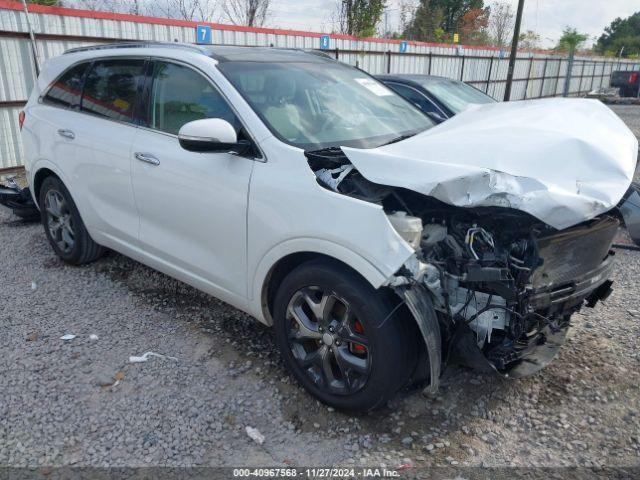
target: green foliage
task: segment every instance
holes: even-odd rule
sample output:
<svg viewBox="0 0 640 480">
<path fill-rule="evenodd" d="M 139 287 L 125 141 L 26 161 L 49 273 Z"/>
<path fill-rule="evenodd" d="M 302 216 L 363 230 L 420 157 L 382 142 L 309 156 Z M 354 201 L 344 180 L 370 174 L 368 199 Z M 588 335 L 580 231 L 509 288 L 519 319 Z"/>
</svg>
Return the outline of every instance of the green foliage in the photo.
<svg viewBox="0 0 640 480">
<path fill-rule="evenodd" d="M 377 26 L 386 7 L 386 0 L 342 0 L 340 15 L 340 22 L 343 33 L 349 34 L 359 37 L 370 37 L 375 35 Z"/>
<path fill-rule="evenodd" d="M 28 3 L 49 6 L 61 6 L 61 4 L 60 0 L 28 0 Z"/>
<path fill-rule="evenodd" d="M 531 30 L 527 30 L 526 32 L 520 34 L 519 38 L 519 42 L 520 48 L 527 50 L 534 50 L 540 48 L 541 36 L 535 32 Z"/>
<path fill-rule="evenodd" d="M 579 33 L 575 28 L 567 27 L 563 31 L 563 33 L 555 49 L 558 51 L 571 53 L 574 52 L 581 47 L 582 44 L 588 40 L 589 36 L 585 34 Z"/>
<path fill-rule="evenodd" d="M 599 38 L 595 48 L 600 53 L 611 53 L 618 55 L 623 46 L 624 48 L 623 57 L 632 56 L 640 54 L 640 12 L 638 12 L 625 19 L 618 18 L 612 22 L 610 26 L 605 28 L 605 33 Z"/>
<path fill-rule="evenodd" d="M 420 0 L 413 19 L 409 24 L 404 34 L 408 37 L 416 40 L 435 41 L 441 41 L 442 38 L 452 39 L 454 33 L 459 33 L 458 30 L 463 25 L 465 16 L 470 12 L 484 9 L 484 0 Z"/>
</svg>

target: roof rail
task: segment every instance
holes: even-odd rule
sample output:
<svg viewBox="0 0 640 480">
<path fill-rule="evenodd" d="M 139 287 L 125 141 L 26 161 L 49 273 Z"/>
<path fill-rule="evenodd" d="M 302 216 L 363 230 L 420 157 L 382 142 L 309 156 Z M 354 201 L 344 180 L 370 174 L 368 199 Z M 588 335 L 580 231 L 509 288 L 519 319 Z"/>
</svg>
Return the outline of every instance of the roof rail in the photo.
<svg viewBox="0 0 640 480">
<path fill-rule="evenodd" d="M 74 53 L 87 51 L 111 49 L 130 48 L 151 48 L 155 47 L 174 48 L 189 50 L 205 54 L 207 53 L 205 49 L 199 46 L 193 44 L 174 42 L 142 41 L 138 42 L 127 42 L 108 44 L 97 45 L 73 48 L 65 51 L 64 54 Z"/>
</svg>

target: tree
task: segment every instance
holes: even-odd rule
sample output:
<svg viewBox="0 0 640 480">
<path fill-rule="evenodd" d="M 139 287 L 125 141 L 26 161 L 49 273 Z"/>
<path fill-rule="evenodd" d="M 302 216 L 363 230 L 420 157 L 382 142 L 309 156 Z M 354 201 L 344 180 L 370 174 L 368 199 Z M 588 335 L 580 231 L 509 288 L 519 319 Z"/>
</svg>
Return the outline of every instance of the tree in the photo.
<svg viewBox="0 0 640 480">
<path fill-rule="evenodd" d="M 224 4 L 223 9 L 228 20 L 237 25 L 252 26 L 263 26 L 269 16 L 270 0 L 226 0 Z"/>
<path fill-rule="evenodd" d="M 28 0 L 28 3 L 36 4 L 40 5 L 49 6 L 60 6 L 61 3 L 60 0 Z"/>
<path fill-rule="evenodd" d="M 515 14 L 511 5 L 504 2 L 495 2 L 491 7 L 491 14 L 489 22 L 489 29 L 492 39 L 493 45 L 502 49 L 507 47 L 511 40 L 512 39 L 515 19 Z"/>
<path fill-rule="evenodd" d="M 454 33 L 458 33 L 459 28 L 463 27 L 463 18 L 471 11 L 484 8 L 484 0 L 420 0 L 412 20 L 404 34 L 413 39 L 431 41 L 442 41 L 443 38 L 452 38 Z M 468 22 L 473 16 L 473 14 L 465 20 Z"/>
<path fill-rule="evenodd" d="M 115 4 L 112 0 L 72 0 L 65 2 L 65 6 L 69 6 L 69 7 L 95 11 L 116 11 Z"/>
<path fill-rule="evenodd" d="M 623 56 L 631 56 L 640 54 L 640 11 L 625 19 L 617 18 L 609 26 L 605 28 L 605 32 L 598 40 L 596 46 L 596 51 L 603 54 L 608 53 L 618 55 L 624 46 Z"/>
<path fill-rule="evenodd" d="M 417 6 L 413 0 L 400 0 L 399 6 L 400 18 L 400 32 L 405 32 L 408 30 L 411 23 L 415 15 Z"/>
<path fill-rule="evenodd" d="M 460 23 L 459 31 L 462 43 L 473 45 L 482 44 L 486 44 L 489 40 L 487 32 L 487 28 L 489 21 L 490 12 L 488 8 L 480 8 L 470 10 L 462 16 Z"/>
<path fill-rule="evenodd" d="M 484 6 L 484 0 L 431 0 L 431 4 L 436 8 L 439 8 L 442 12 L 444 20 L 441 26 L 447 33 L 455 33 L 458 29 L 463 16 L 470 11 L 476 9 L 482 9 Z"/>
<path fill-rule="evenodd" d="M 520 34 L 519 39 L 519 44 L 522 49 L 530 50 L 534 50 L 540 48 L 541 36 L 535 32 L 531 30 L 527 30 L 526 32 Z"/>
<path fill-rule="evenodd" d="M 376 31 L 376 27 L 380 20 L 386 6 L 386 0 L 339 0 L 337 7 L 337 21 L 341 33 L 352 35 L 359 37 L 370 37 L 375 35 Z"/>
<path fill-rule="evenodd" d="M 579 33 L 575 28 L 567 27 L 563 30 L 563 33 L 555 49 L 556 50 L 562 52 L 567 52 L 572 55 L 584 42 L 588 40 L 589 36 L 585 34 Z"/>
<path fill-rule="evenodd" d="M 214 15 L 216 11 L 217 4 L 216 0 L 160 0 L 149 5 L 149 14 L 157 16 L 163 16 L 169 18 L 174 18 L 193 21 L 210 21 L 214 20 Z"/>
</svg>

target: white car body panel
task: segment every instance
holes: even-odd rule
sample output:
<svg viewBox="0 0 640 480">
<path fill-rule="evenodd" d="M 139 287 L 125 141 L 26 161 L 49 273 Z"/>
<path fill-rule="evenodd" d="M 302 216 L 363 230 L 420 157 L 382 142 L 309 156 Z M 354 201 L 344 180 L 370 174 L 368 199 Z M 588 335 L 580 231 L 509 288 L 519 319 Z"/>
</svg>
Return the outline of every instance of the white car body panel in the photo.
<svg viewBox="0 0 640 480">
<path fill-rule="evenodd" d="M 304 252 L 320 253 L 338 260 L 354 269 L 376 288 L 388 282 L 399 269 L 415 252 L 394 230 L 380 206 L 334 193 L 319 186 L 302 150 L 285 144 L 275 138 L 247 103 L 215 67 L 217 61 L 205 55 L 169 48 L 146 48 L 135 53 L 119 50 L 77 52 L 57 57 L 47 63 L 25 110 L 27 114 L 23 134 L 27 155 L 25 162 L 31 186 L 39 168 L 50 168 L 65 182 L 76 202 L 89 232 L 97 242 L 193 286 L 251 314 L 264 323 L 271 323 L 270 317 L 261 300 L 264 284 L 275 264 L 288 255 Z M 175 136 L 39 103 L 39 95 L 72 64 L 99 57 L 153 58 L 179 61 L 196 69 L 211 79 L 226 98 L 264 154 L 264 158 L 254 160 L 230 154 L 194 153 L 183 150 Z M 70 160 L 77 157 L 73 150 L 89 148 L 84 137 L 98 140 L 96 152 L 86 155 L 77 163 L 61 161 L 48 141 L 58 142 Z M 75 140 L 58 139 L 55 132 L 68 119 L 77 131 Z M 151 153 L 161 161 L 157 167 L 134 160 L 136 152 Z M 52 110 L 55 117 L 46 133 L 40 129 L 43 112 Z"/>
<path fill-rule="evenodd" d="M 474 107 L 431 129 L 404 141 L 374 149 L 342 148 L 348 158 L 366 179 L 381 184 L 407 188 L 455 206 L 464 207 L 494 206 L 511 208 L 529 213 L 553 227 L 563 229 L 588 220 L 615 207 L 629 188 L 635 171 L 638 153 L 638 140 L 625 124 L 607 107 L 596 100 L 548 99 L 522 102 L 497 103 Z"/>
<path fill-rule="evenodd" d="M 414 250 L 392 227 L 382 207 L 321 188 L 302 150 L 278 141 L 243 98 L 216 68 L 217 61 L 206 55 L 182 49 L 151 47 L 137 50 L 120 49 L 78 52 L 51 59 L 46 65 L 29 100 L 23 134 L 26 167 L 31 186 L 38 169 L 47 168 L 57 174 L 70 189 L 90 233 L 96 241 L 219 298 L 265 322 L 271 321 L 263 301 L 264 287 L 275 264 L 288 255 L 310 251 L 334 258 L 353 268 L 375 288 L 388 284 L 400 267 L 414 255 Z M 381 184 L 408 188 L 458 206 L 498 205 L 524 210 L 561 229 L 612 208 L 628 187 L 635 163 L 637 142 L 617 116 L 590 102 L 565 103 L 554 100 L 473 108 L 414 138 L 373 150 L 343 149 L 358 170 L 368 179 Z M 187 64 L 209 78 L 226 98 L 263 154 L 263 158 L 251 159 L 229 154 L 187 152 L 180 147 L 177 136 L 39 103 L 39 95 L 67 68 L 83 60 L 116 57 L 167 59 Z M 153 154 L 161 162 L 156 167 L 134 160 L 137 152 Z M 71 141 L 56 134 L 59 128 L 72 128 L 77 137 Z M 586 121 L 598 121 L 602 128 L 586 132 Z"/>
<path fill-rule="evenodd" d="M 329 191 L 318 184 L 315 175 L 309 167 L 302 150 L 286 145 L 273 137 L 261 143 L 268 159 L 267 163 L 256 163 L 251 184 L 248 223 L 248 254 L 249 276 L 252 287 L 251 299 L 253 315 L 257 313 L 263 284 L 271 267 L 278 260 L 289 254 L 303 252 L 315 252 L 331 256 L 354 268 L 376 288 L 384 284 L 415 252 L 394 230 L 382 208 L 378 205 L 355 199 Z"/>
<path fill-rule="evenodd" d="M 75 145 L 76 149 L 74 156 L 66 159 L 55 157 L 70 179 L 70 190 L 74 194 L 78 208 L 89 230 L 104 232 L 133 243 L 137 242 L 137 233 L 139 220 L 131 180 L 132 157 L 131 151 L 135 130 L 128 125 L 77 112 L 67 112 L 76 117 L 63 127 L 73 131 L 76 139 L 66 141 Z M 61 109 L 44 105 L 43 109 Z"/>
<path fill-rule="evenodd" d="M 160 165 L 153 165 L 133 160 L 132 179 L 139 215 L 139 241 L 146 251 L 175 268 L 186 271 L 215 285 L 215 296 L 237 296 L 237 301 L 246 303 L 247 294 L 246 233 L 247 198 L 254 161 L 227 153 L 196 153 L 183 150 L 175 136 L 140 128 L 134 140 L 135 152 L 143 152 L 158 159 Z"/>
</svg>

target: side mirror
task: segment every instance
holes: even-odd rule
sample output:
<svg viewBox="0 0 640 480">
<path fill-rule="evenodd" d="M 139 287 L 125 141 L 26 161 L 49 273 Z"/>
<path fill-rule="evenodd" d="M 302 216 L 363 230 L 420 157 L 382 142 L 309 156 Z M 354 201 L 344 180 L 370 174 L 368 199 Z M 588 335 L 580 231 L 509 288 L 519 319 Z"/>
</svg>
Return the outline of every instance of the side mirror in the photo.
<svg viewBox="0 0 640 480">
<path fill-rule="evenodd" d="M 226 153 L 230 152 L 243 153 L 250 149 L 250 143 L 246 141 L 238 141 L 237 135 L 235 129 L 228 121 L 217 118 L 209 118 L 188 122 L 179 129 L 178 137 L 181 147 L 188 151 L 199 152 L 215 152 Z"/>
</svg>

